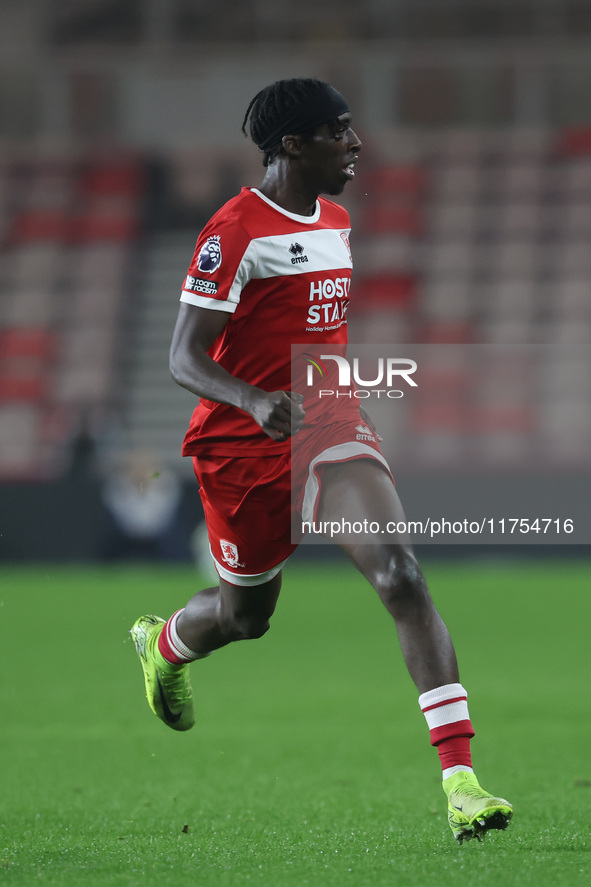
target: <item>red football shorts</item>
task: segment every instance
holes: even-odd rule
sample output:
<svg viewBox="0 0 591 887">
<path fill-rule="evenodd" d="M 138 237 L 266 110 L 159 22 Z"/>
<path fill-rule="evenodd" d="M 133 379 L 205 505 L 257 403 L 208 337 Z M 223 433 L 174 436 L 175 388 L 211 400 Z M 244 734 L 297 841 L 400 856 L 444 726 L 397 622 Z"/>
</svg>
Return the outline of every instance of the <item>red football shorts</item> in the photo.
<svg viewBox="0 0 591 887">
<path fill-rule="evenodd" d="M 224 456 L 213 454 L 193 457 L 194 470 L 199 483 L 212 555 L 219 575 L 233 584 L 244 586 L 258 585 L 273 579 L 300 542 L 302 520 L 312 521 L 315 517 L 322 481 L 322 467 L 327 464 L 362 458 L 376 459 L 389 471 L 388 466 L 370 429 L 357 427 L 348 422 L 322 429 L 322 434 L 299 432 L 292 440 L 291 453 L 254 457 Z"/>
</svg>

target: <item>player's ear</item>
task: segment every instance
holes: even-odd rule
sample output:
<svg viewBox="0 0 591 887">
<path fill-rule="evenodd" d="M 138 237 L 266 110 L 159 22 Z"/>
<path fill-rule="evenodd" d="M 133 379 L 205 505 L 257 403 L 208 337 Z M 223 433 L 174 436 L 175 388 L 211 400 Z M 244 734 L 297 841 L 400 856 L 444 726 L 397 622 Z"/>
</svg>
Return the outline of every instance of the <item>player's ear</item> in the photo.
<svg viewBox="0 0 591 887">
<path fill-rule="evenodd" d="M 303 142 L 303 137 L 300 135 L 286 135 L 282 137 L 283 149 L 288 156 L 298 156 L 301 154 Z"/>
</svg>

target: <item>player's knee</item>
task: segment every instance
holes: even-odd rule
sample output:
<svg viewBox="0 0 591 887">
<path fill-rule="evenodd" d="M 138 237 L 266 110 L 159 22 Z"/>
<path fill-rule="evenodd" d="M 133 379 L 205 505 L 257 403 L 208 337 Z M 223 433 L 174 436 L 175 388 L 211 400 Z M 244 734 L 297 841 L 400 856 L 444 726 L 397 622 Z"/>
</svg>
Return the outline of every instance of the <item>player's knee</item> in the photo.
<svg viewBox="0 0 591 887">
<path fill-rule="evenodd" d="M 392 614 L 401 616 L 410 611 L 422 607 L 429 598 L 427 587 L 423 574 L 415 558 L 410 553 L 397 553 L 388 557 L 375 573 L 373 583 L 381 599 L 387 608 Z"/>
</svg>

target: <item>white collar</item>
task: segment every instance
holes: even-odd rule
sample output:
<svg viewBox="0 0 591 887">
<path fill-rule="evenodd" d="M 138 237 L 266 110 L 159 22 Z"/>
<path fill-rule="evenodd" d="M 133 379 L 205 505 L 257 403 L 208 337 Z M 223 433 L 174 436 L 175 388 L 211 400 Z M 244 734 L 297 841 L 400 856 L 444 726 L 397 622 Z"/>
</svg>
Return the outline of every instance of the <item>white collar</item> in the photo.
<svg viewBox="0 0 591 887">
<path fill-rule="evenodd" d="M 285 216 L 295 221 L 305 224 L 313 224 L 319 221 L 321 211 L 320 201 L 316 199 L 316 207 L 313 215 L 309 216 L 292 213 L 272 201 L 256 188 L 250 188 L 251 192 L 255 194 L 267 204 Z"/>
</svg>

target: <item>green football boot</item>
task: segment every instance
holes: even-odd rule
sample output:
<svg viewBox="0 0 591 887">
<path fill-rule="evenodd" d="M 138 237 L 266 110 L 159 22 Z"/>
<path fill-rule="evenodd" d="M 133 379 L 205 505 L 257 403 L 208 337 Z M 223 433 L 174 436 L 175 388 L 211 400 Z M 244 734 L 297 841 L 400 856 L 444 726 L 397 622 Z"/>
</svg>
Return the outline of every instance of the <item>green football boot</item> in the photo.
<svg viewBox="0 0 591 887">
<path fill-rule="evenodd" d="M 443 781 L 443 787 L 448 799 L 448 819 L 453 835 L 460 844 L 475 837 L 480 841 L 485 833 L 490 829 L 506 829 L 513 814 L 513 809 L 510 803 L 504 799 L 493 796 L 481 788 L 475 775 L 466 771 L 460 771 Z"/>
<path fill-rule="evenodd" d="M 162 656 L 158 648 L 158 639 L 166 621 L 152 615 L 147 615 L 139 618 L 131 628 L 130 633 L 142 666 L 145 680 L 146 696 L 151 709 L 167 726 L 178 731 L 185 731 L 191 728 L 195 722 L 192 690 L 189 678 L 189 663 L 179 665 L 168 663 Z"/>
</svg>

